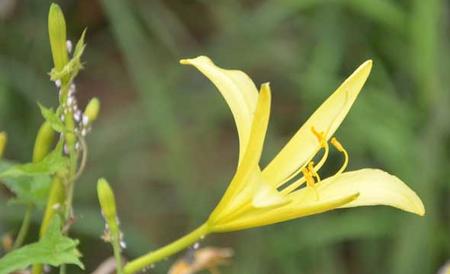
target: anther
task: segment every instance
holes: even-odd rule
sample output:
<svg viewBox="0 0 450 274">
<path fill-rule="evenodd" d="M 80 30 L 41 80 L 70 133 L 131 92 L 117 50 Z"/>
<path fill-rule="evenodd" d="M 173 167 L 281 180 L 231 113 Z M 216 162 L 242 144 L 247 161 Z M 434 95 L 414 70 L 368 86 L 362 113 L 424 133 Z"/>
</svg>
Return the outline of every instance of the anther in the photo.
<svg viewBox="0 0 450 274">
<path fill-rule="evenodd" d="M 343 152 L 345 150 L 340 142 L 334 137 L 333 137 L 330 142 L 331 142 L 331 143 L 338 151 Z"/>
<path fill-rule="evenodd" d="M 312 132 L 318 140 L 320 144 L 320 145 L 323 149 L 327 144 L 326 137 L 325 139 L 324 132 L 319 132 L 313 127 L 311 127 L 311 130 Z"/>
<path fill-rule="evenodd" d="M 319 132 L 313 127 L 311 127 L 311 132 L 315 135 L 319 142 L 322 149 L 323 147 L 324 151 L 324 152 L 322 156 L 317 165 L 316 164 L 312 170 L 313 174 L 317 174 L 316 178 L 320 178 L 318 175 L 317 171 L 323 166 L 325 162 L 328 157 L 329 150 L 329 146 L 323 132 Z M 304 177 L 297 180 L 282 190 L 283 193 L 289 193 L 293 191 L 299 187 L 304 183 L 305 183 L 305 179 Z M 307 165 L 311 165 L 312 162 L 309 162 L 300 167 L 297 171 L 292 174 L 276 187 L 280 187 L 284 184 L 289 181 L 296 176 L 306 168 L 307 168 Z"/>
<path fill-rule="evenodd" d="M 307 186 L 311 188 L 315 193 L 317 201 L 318 199 L 319 201 L 319 195 L 316 187 L 316 183 L 313 176 L 315 176 L 314 175 L 309 168 L 305 168 L 301 170 L 306 181 Z"/>
<path fill-rule="evenodd" d="M 348 164 L 349 158 L 349 156 L 347 152 L 340 142 L 334 137 L 333 137 L 330 142 L 339 152 L 343 153 L 344 157 L 344 162 L 341 167 L 336 173 L 334 176 L 341 174 L 346 168 Z"/>
</svg>

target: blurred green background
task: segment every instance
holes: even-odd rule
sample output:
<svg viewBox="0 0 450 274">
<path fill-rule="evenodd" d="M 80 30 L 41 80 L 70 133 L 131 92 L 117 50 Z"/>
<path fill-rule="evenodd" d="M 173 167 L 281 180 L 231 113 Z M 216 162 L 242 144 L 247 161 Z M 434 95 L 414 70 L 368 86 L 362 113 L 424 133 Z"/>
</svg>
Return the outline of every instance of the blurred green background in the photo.
<svg viewBox="0 0 450 274">
<path fill-rule="evenodd" d="M 103 101 L 101 116 L 88 137 L 89 151 L 88 166 L 76 189 L 76 223 L 71 232 L 82 241 L 83 260 L 89 272 L 111 254 L 110 247 L 100 239 L 104 227 L 96 198 L 95 184 L 98 177 L 105 176 L 116 191 L 127 247 L 126 256 L 133 257 L 177 238 L 203 221 L 220 198 L 233 174 L 237 159 L 237 135 L 230 111 L 212 84 L 195 70 L 178 64 L 180 58 L 206 54 L 224 68 L 238 68 L 248 73 L 258 84 L 270 80 L 273 92 L 273 110 L 263 165 L 267 163 L 294 133 L 313 110 L 364 60 L 372 58 L 375 65 L 369 80 L 337 135 L 350 152 L 350 169 L 377 167 L 395 174 L 407 182 L 423 199 L 428 214 L 422 218 L 390 208 L 380 207 L 340 210 L 276 225 L 234 233 L 210 236 L 200 244 L 235 248 L 235 256 L 230 266 L 223 267 L 223 273 L 249 273 L 360 274 L 369 273 L 414 274 L 435 273 L 450 257 L 450 106 L 449 95 L 450 80 L 449 2 L 441 0 L 274 0 L 218 1 L 196 0 L 132 0 L 79 0 L 75 1 L 57 1 L 65 11 L 70 39 L 77 40 L 83 28 L 87 26 L 86 68 L 77 79 L 78 96 L 83 106 L 91 96 L 97 96 Z M 47 14 L 50 2 L 41 0 L 1 0 L 0 5 L 0 129 L 8 132 L 10 140 L 6 152 L 7 158 L 29 162 L 35 134 L 41 120 L 36 100 L 48 105 L 56 105 L 56 92 L 46 73 L 51 69 L 51 58 L 47 34 Z M 18 229 L 24 208 L 6 206 L 4 192 L 0 197 L 0 235 Z M 166 273 L 173 259 L 158 264 L 149 273 Z M 340 164 L 340 155 L 333 154 L 327 169 L 330 174 Z M 39 220 L 41 213 L 36 211 L 35 220 Z M 79 273 L 75 267 L 69 273 Z"/>
</svg>

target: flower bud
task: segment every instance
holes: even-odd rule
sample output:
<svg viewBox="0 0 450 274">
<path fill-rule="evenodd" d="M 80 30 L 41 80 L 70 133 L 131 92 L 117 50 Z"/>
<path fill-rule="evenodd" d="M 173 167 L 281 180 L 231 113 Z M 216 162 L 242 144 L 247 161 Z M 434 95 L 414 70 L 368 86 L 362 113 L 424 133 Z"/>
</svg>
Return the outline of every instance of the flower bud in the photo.
<svg viewBox="0 0 450 274">
<path fill-rule="evenodd" d="M 55 139 L 55 132 L 49 122 L 45 121 L 40 127 L 36 137 L 34 146 L 33 150 L 32 161 L 34 162 L 38 162 L 45 158 L 51 150 Z"/>
<path fill-rule="evenodd" d="M 84 116 L 88 118 L 88 123 L 91 124 L 95 121 L 97 117 L 100 110 L 100 102 L 98 98 L 95 97 L 91 99 L 87 105 L 84 111 Z"/>
<path fill-rule="evenodd" d="M 101 178 L 98 182 L 97 187 L 97 191 L 98 197 L 102 211 L 104 217 L 110 228 L 113 233 L 118 229 L 117 217 L 115 199 L 113 191 L 105 179 Z"/>
<path fill-rule="evenodd" d="M 62 212 L 63 210 L 65 198 L 65 187 L 63 181 L 60 176 L 56 175 L 53 178 L 50 188 L 49 194 L 45 211 L 43 219 L 41 224 L 39 233 L 41 239 L 46 233 L 50 223 L 53 218 L 58 212 Z"/>
<path fill-rule="evenodd" d="M 68 55 L 66 43 L 66 25 L 63 13 L 58 4 L 52 3 L 50 7 L 48 21 L 48 26 L 49 36 L 51 48 L 54 64 L 55 69 L 58 71 L 62 70 L 64 66 L 68 63 Z"/>
<path fill-rule="evenodd" d="M 0 159 L 2 158 L 4 150 L 6 146 L 7 140 L 7 134 L 4 132 L 0 132 Z"/>
</svg>

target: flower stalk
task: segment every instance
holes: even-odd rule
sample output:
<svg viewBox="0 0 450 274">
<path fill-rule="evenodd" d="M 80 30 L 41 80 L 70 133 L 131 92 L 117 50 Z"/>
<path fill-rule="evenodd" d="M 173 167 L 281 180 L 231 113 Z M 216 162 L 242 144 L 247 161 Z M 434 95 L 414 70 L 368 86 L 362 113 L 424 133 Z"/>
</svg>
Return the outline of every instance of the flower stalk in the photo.
<svg viewBox="0 0 450 274">
<path fill-rule="evenodd" d="M 62 10 L 57 4 L 53 3 L 49 9 L 48 25 L 49 37 L 54 66 L 50 72 L 50 78 L 55 84 L 58 92 L 59 100 L 59 105 L 55 113 L 51 112 L 56 118 L 52 119 L 49 124 L 44 124 L 41 128 L 38 135 L 39 146 L 35 146 L 36 157 L 39 158 L 48 151 L 53 143 L 54 130 L 60 133 L 60 142 L 62 142 L 64 156 L 68 158 L 68 165 L 63 168 L 54 174 L 47 205 L 41 225 L 40 237 L 43 237 L 47 230 L 49 222 L 55 214 L 61 214 L 64 220 L 63 232 L 67 234 L 72 218 L 72 207 L 75 182 L 80 173 L 79 164 L 81 157 L 81 166 L 85 164 L 87 148 L 84 142 L 84 138 L 91 124 L 84 123 L 85 120 L 83 114 L 78 107 L 75 96 L 76 88 L 73 81 L 82 66 L 80 59 L 85 47 L 84 40 L 85 31 L 81 36 L 75 47 L 73 54 L 69 56 L 72 51 L 71 42 L 67 41 L 66 24 Z M 36 265 L 33 268 L 33 274 L 38 274 L 42 273 L 42 266 Z M 65 266 L 62 264 L 60 273 L 65 273 Z"/>
<path fill-rule="evenodd" d="M 98 182 L 97 187 L 97 192 L 103 216 L 106 222 L 107 226 L 105 230 L 105 239 L 111 242 L 116 263 L 116 270 L 117 274 L 123 274 L 121 250 L 122 233 L 119 226 L 119 221 L 116 208 L 115 197 L 112 189 L 109 184 L 105 179 L 101 178 Z"/>
<path fill-rule="evenodd" d="M 124 270 L 124 274 L 132 274 L 152 265 L 157 262 L 162 260 L 194 244 L 198 241 L 202 239 L 211 232 L 210 225 L 207 223 L 205 223 L 196 229 L 177 240 L 155 251 L 152 251 L 138 258 L 131 261 L 125 265 Z"/>
<path fill-rule="evenodd" d="M 29 230 L 31 218 L 33 210 L 34 207 L 32 205 L 28 205 L 25 212 L 22 222 L 21 226 L 13 245 L 12 250 L 16 249 L 22 246 L 23 243 Z"/>
</svg>

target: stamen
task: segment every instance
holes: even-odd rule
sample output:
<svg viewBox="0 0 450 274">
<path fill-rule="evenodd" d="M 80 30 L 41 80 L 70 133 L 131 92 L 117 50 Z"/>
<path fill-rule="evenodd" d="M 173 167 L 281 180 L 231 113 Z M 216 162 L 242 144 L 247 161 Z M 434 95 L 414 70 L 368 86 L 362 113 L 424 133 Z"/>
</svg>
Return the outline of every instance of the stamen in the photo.
<svg viewBox="0 0 450 274">
<path fill-rule="evenodd" d="M 318 171 L 318 169 L 316 170 L 314 166 L 314 163 L 311 161 L 308 165 L 308 169 L 315 178 L 316 178 L 317 182 L 320 182 L 321 180 L 321 179 L 317 171 Z"/>
<path fill-rule="evenodd" d="M 308 187 L 309 187 L 314 191 L 316 195 L 316 199 L 319 200 L 319 195 L 317 190 L 315 181 L 313 176 L 315 172 L 313 173 L 314 168 L 313 168 L 311 164 L 311 168 L 304 168 L 302 171 Z"/>
<path fill-rule="evenodd" d="M 303 165 L 297 170 L 288 177 L 277 186 L 277 188 L 282 186 L 283 185 L 288 182 L 295 177 L 300 173 L 302 169 L 306 167 L 307 163 L 306 163 Z"/>
<path fill-rule="evenodd" d="M 318 163 L 315 167 L 316 172 L 322 167 L 326 160 L 328 156 L 329 150 L 329 146 L 323 132 L 317 132 L 314 127 L 311 127 L 311 129 L 312 133 L 316 136 L 320 144 L 320 147 L 324 149 L 324 153 Z M 289 181 L 295 177 L 307 166 L 308 162 L 307 162 L 278 185 L 277 188 L 282 186 Z M 305 182 L 300 179 L 293 183 L 288 187 L 289 189 L 293 188 L 294 191 L 298 186 L 300 186 Z M 298 185 L 294 187 L 290 187 L 293 185 Z"/>
<path fill-rule="evenodd" d="M 349 158 L 349 156 L 347 152 L 340 142 L 334 137 L 333 137 L 330 142 L 339 152 L 343 153 L 344 157 L 344 162 L 340 169 L 338 170 L 334 176 L 341 174 L 346 168 L 348 164 Z"/>
<path fill-rule="evenodd" d="M 324 136 L 324 132 L 319 132 L 313 127 L 311 127 L 311 130 L 314 135 L 315 135 L 319 142 L 321 147 L 325 147 L 327 142 L 326 143 L 326 138 Z"/>
<path fill-rule="evenodd" d="M 302 174 L 303 172 L 303 177 L 297 180 L 282 190 L 281 189 L 281 193 L 286 194 L 293 192 L 295 190 L 306 182 L 308 186 L 309 186 L 315 189 L 315 183 L 314 176 L 318 182 L 319 181 L 321 180 L 319 175 L 316 170 L 318 168 L 314 167 L 314 162 L 312 162 L 312 161 L 308 163 L 307 167 L 303 167 L 301 170 Z"/>
<path fill-rule="evenodd" d="M 281 191 L 282 194 L 288 194 L 292 192 L 298 188 L 299 187 L 303 185 L 306 181 L 305 177 L 301 177 L 301 178 L 290 184 L 290 185 L 283 189 Z M 302 171 L 306 168 L 304 167 L 300 170 Z"/>
<path fill-rule="evenodd" d="M 314 169 L 316 173 L 322 167 L 326 161 L 328 157 L 329 151 L 329 146 L 322 134 L 323 141 L 324 140 L 326 141 L 322 147 L 324 149 L 324 153 L 322 157 L 319 161 L 317 165 L 315 165 Z"/>
</svg>

